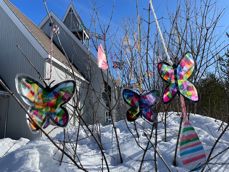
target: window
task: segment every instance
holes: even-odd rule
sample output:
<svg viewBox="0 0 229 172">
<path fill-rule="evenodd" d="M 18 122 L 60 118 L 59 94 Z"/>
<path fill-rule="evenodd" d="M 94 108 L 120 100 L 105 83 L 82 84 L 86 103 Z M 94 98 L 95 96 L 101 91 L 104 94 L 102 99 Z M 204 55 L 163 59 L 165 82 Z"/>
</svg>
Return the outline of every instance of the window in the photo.
<svg viewBox="0 0 229 172">
<path fill-rule="evenodd" d="M 112 120 L 111 122 L 111 113 L 107 111 L 105 113 L 105 120 L 106 124 L 111 124 Z"/>
<path fill-rule="evenodd" d="M 106 81 L 105 83 L 104 81 L 104 93 L 103 91 L 102 96 L 104 100 L 104 102 L 105 102 L 107 107 L 109 108 L 109 104 L 111 101 L 111 88 Z"/>
</svg>

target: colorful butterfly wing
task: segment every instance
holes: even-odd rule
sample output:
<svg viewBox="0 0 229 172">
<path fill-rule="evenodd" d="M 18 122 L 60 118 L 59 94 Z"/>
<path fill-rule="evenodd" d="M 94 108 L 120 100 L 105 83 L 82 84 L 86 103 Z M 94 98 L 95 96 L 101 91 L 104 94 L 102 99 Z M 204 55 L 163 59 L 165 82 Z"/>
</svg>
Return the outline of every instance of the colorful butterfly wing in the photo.
<svg viewBox="0 0 229 172">
<path fill-rule="evenodd" d="M 18 75 L 15 80 L 16 80 L 16 88 L 19 94 L 22 98 L 24 102 L 30 106 L 29 114 L 30 118 L 29 118 L 27 114 L 28 124 L 32 131 L 37 131 L 38 129 L 37 125 L 41 128 L 46 119 L 45 114 L 45 110 L 46 106 L 44 102 L 44 98 L 43 95 L 45 91 L 45 89 L 40 83 L 29 77 L 28 76 Z"/>
<path fill-rule="evenodd" d="M 206 155 L 202 144 L 195 130 L 192 126 L 188 120 L 187 120 L 183 122 L 182 127 L 181 136 L 179 144 L 179 151 L 181 160 L 185 167 L 191 170 L 196 170 L 202 166 L 206 161 Z"/>
<path fill-rule="evenodd" d="M 164 103 L 168 103 L 174 98 L 177 93 L 177 87 L 175 83 L 171 83 L 170 85 L 165 88 L 163 95 L 163 101 Z"/>
<path fill-rule="evenodd" d="M 176 95 L 177 91 L 177 86 L 175 82 L 175 75 L 173 67 L 168 64 L 164 62 L 162 62 L 158 64 L 158 70 L 160 75 L 162 79 L 169 83 L 169 86 L 166 87 L 163 94 L 163 102 L 165 103 L 169 103 L 173 98 Z"/>
<path fill-rule="evenodd" d="M 151 106 L 155 105 L 156 103 L 159 99 L 159 92 L 155 90 L 153 90 L 149 92 L 140 96 L 140 107 L 141 115 L 146 119 L 151 122 L 154 122 L 155 120 L 155 112 L 154 114 L 151 108 Z"/>
<path fill-rule="evenodd" d="M 73 96 L 75 91 L 76 85 L 75 81 L 71 80 L 67 80 L 67 81 L 62 82 L 58 84 L 51 88 L 51 90 L 49 94 L 47 94 L 47 100 L 50 101 L 46 103 L 48 103 L 50 107 L 54 107 L 56 108 L 68 102 Z"/>
<path fill-rule="evenodd" d="M 139 105 L 140 98 L 139 94 L 129 89 L 124 89 L 123 92 L 123 98 L 126 103 L 132 107 L 138 107 Z"/>
<path fill-rule="evenodd" d="M 189 53 L 187 53 L 180 61 L 176 69 L 177 76 L 177 80 L 187 80 L 192 74 L 195 67 L 195 63 L 193 58 L 191 54 Z"/>
<path fill-rule="evenodd" d="M 140 111 L 139 107 L 130 107 L 132 108 L 128 109 L 127 114 L 126 112 L 127 120 L 131 122 L 136 120 L 139 116 L 140 115 Z"/>
<path fill-rule="evenodd" d="M 193 101 L 198 101 L 198 95 L 197 91 L 195 87 L 192 83 L 187 80 L 192 74 L 195 67 L 195 63 L 193 58 L 191 54 L 189 53 L 187 53 L 181 60 L 179 64 L 176 69 L 177 77 L 177 82 L 179 90 L 180 93 L 187 98 Z"/>
<path fill-rule="evenodd" d="M 67 110 L 65 108 L 61 107 L 62 108 L 57 108 L 55 112 L 52 112 L 48 114 L 49 118 L 51 119 L 52 123 L 60 127 L 64 127 L 67 126 L 69 120 L 69 116 Z"/>
<path fill-rule="evenodd" d="M 178 80 L 178 84 L 179 92 L 184 96 L 189 99 L 193 101 L 197 101 L 199 100 L 197 91 L 195 87 L 192 83 L 187 80 Z"/>
<path fill-rule="evenodd" d="M 163 80 L 164 80 L 169 83 L 175 83 L 175 78 L 174 71 L 173 67 L 168 64 L 164 62 L 162 62 L 158 64 L 158 70 L 159 74 Z"/>
<path fill-rule="evenodd" d="M 140 98 L 139 94 L 138 94 L 135 92 L 129 89 L 124 89 L 123 92 L 123 98 L 126 103 L 132 107 L 127 111 L 126 115 L 127 117 L 128 122 L 129 121 L 134 121 L 139 117 L 140 113 L 139 102 L 140 104 Z"/>
<path fill-rule="evenodd" d="M 43 128 L 45 129 L 46 128 L 51 124 L 53 124 L 50 118 L 46 118 L 45 123 L 44 121 Z"/>
<path fill-rule="evenodd" d="M 38 129 L 37 124 L 40 127 L 44 126 L 43 125 L 46 121 L 46 115 L 44 111 L 41 110 L 43 109 L 36 109 L 32 108 L 29 110 L 29 114 L 30 118 L 27 116 L 29 124 L 28 122 L 28 124 L 32 131 L 37 131 Z M 32 119 L 32 120 L 30 119 L 31 117 Z"/>
<path fill-rule="evenodd" d="M 149 107 L 153 106 L 159 99 L 159 92 L 157 90 L 153 90 L 149 92 L 140 96 L 140 108 Z"/>
<path fill-rule="evenodd" d="M 51 124 L 54 124 L 61 127 L 65 127 L 67 124 L 69 120 L 69 116 L 67 110 L 63 107 L 62 106 L 70 100 L 74 94 L 75 89 L 76 85 L 74 81 L 70 80 L 68 80 L 60 83 L 51 88 L 50 93 L 46 95 L 47 100 L 48 100 L 47 104 L 50 109 L 47 111 L 47 115 L 50 120 L 51 118 Z"/>
<path fill-rule="evenodd" d="M 16 86 L 17 91 L 22 98 L 25 103 L 33 107 L 35 107 L 39 109 L 41 109 L 45 106 L 43 102 L 43 95 L 44 87 L 39 83 L 33 79 L 27 76 L 19 75 L 18 75 L 15 80 Z"/>
<path fill-rule="evenodd" d="M 142 108 L 141 111 L 141 115 L 146 119 L 151 122 L 156 122 L 157 120 L 157 113 L 153 112 L 152 108 L 150 107 L 148 108 Z"/>
</svg>

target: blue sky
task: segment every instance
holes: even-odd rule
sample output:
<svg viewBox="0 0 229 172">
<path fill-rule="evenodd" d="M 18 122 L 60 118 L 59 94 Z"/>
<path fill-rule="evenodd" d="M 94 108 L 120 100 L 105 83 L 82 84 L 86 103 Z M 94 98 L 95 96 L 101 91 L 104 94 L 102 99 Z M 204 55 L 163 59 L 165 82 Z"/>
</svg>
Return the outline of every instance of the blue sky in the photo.
<svg viewBox="0 0 229 172">
<path fill-rule="evenodd" d="M 111 27 L 110 33 L 114 35 L 119 40 L 122 39 L 125 31 L 123 30 L 124 23 L 130 19 L 136 20 L 136 0 L 73 0 L 75 7 L 82 19 L 84 23 L 87 28 L 93 32 L 96 30 L 89 28 L 91 21 L 93 12 L 92 10 L 95 3 L 97 11 L 98 9 L 100 19 L 105 26 L 108 22 L 111 13 L 113 2 L 114 4 L 114 12 Z M 45 6 L 44 8 L 43 0 L 10 0 L 14 5 L 36 24 L 39 25 L 46 15 Z M 185 2 L 182 0 L 153 0 L 155 10 L 159 18 L 163 17 L 163 24 L 161 19 L 160 22 L 161 26 L 167 27 L 168 15 L 174 12 L 177 7 L 177 1 Z M 217 31 L 219 38 L 220 36 L 221 41 L 225 41 L 227 39 L 225 33 L 226 31 L 229 32 L 229 0 L 216 0 L 217 9 L 222 10 L 224 7 L 225 11 L 224 14 L 218 26 Z M 57 16 L 62 20 L 71 1 L 72 0 L 46 0 L 49 10 L 53 12 Z M 148 0 L 138 0 L 139 4 L 139 12 L 142 18 L 147 19 L 147 11 L 145 10 L 148 6 Z M 141 29 L 144 33 L 144 29 L 146 33 L 146 27 Z M 97 33 L 101 33 L 97 28 Z M 198 3 L 201 0 L 197 0 Z M 151 14 L 151 20 L 153 17 Z M 136 30 L 137 26 L 134 26 Z M 152 28 L 155 29 L 156 27 Z"/>
<path fill-rule="evenodd" d="M 105 19 L 108 18 L 111 11 L 113 2 L 115 5 L 113 22 L 118 24 L 122 23 L 123 19 L 127 19 L 132 18 L 136 16 L 136 4 L 134 0 L 100 0 L 96 1 L 92 0 L 74 0 L 75 7 L 82 18 L 86 23 L 91 18 L 89 14 L 91 13 L 94 2 L 96 2 L 97 9 L 99 10 L 101 17 Z M 27 0 L 11 0 L 12 3 L 37 24 L 39 24 L 46 14 L 43 3 L 43 0 L 33 0 L 35 1 Z M 55 13 L 58 17 L 63 18 L 65 12 L 71 0 L 47 0 L 48 8 Z M 176 3 L 169 3 L 169 0 L 161 0 L 159 1 L 155 1 L 155 6 L 158 12 L 159 16 L 163 14 L 163 15 L 167 15 L 166 11 L 168 7 L 173 9 L 176 7 Z M 139 0 L 139 9 L 141 14 L 145 13 L 143 8 L 147 8 L 148 0 Z"/>
<path fill-rule="evenodd" d="M 74 4 L 86 27 L 88 28 L 91 21 L 92 16 L 91 16 L 94 3 L 96 3 L 96 7 L 99 13 L 101 21 L 103 21 L 105 25 L 110 17 L 113 1 L 115 5 L 113 18 L 111 28 L 113 29 L 111 32 L 118 28 L 120 29 L 124 24 L 124 22 L 130 19 L 136 20 L 136 0 L 74 0 Z M 45 6 L 44 8 L 43 0 L 10 0 L 14 5 L 36 24 L 39 25 L 46 15 Z M 168 21 L 168 15 L 174 12 L 177 6 L 177 1 L 185 2 L 183 0 L 154 0 L 154 6 L 159 19 L 160 18 L 163 17 L 163 26 L 167 26 L 166 22 Z M 228 41 L 225 34 L 226 30 L 229 34 L 229 0 L 216 0 L 216 5 L 218 10 L 225 9 L 224 14 L 218 26 L 217 31 L 219 37 L 221 41 L 225 41 L 224 43 Z M 46 0 L 49 10 L 53 12 L 57 16 L 62 20 L 68 7 L 70 3 L 70 0 Z M 147 19 L 147 11 L 145 10 L 148 6 L 148 0 L 139 0 L 139 10 L 140 14 L 143 18 Z M 121 30 L 120 35 L 116 36 L 118 37 L 123 36 L 124 30 Z M 198 3 L 201 0 L 197 0 Z M 160 24 L 162 25 L 161 19 Z M 151 14 L 151 19 L 153 17 Z M 189 1 L 192 2 L 192 0 Z"/>
<path fill-rule="evenodd" d="M 92 8 L 94 3 L 96 2 L 96 6 L 99 12 L 102 21 L 106 22 L 108 20 L 111 13 L 112 5 L 113 1 L 115 5 L 114 12 L 112 23 L 114 27 L 119 27 L 117 26 L 123 25 L 124 21 L 136 18 L 136 5 L 135 0 L 96 0 L 74 0 L 75 6 L 79 14 L 85 23 L 88 28 L 91 20 Z M 35 23 L 38 25 L 46 15 L 46 12 L 43 4 L 43 0 L 11 0 L 12 3 L 18 8 L 28 17 Z M 154 4 L 158 18 L 165 17 L 164 22 L 168 16 L 168 12 L 173 12 L 176 8 L 176 4 L 177 0 L 153 0 Z M 48 5 L 49 10 L 53 11 L 56 15 L 62 19 L 69 4 L 71 0 L 46 0 Z M 217 7 L 220 9 L 225 8 L 225 12 L 224 16 L 221 21 L 220 26 L 220 30 L 225 30 L 226 26 L 229 26 L 229 0 L 217 0 Z M 147 8 L 148 0 L 139 0 L 139 8 L 141 16 L 146 17 L 146 12 L 143 8 Z"/>
</svg>

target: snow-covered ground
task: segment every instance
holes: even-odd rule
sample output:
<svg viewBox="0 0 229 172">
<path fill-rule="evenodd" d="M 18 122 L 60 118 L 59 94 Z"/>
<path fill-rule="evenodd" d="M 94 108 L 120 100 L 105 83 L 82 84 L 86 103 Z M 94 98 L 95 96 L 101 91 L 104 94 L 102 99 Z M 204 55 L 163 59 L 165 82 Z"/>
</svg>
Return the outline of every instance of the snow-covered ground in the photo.
<svg viewBox="0 0 229 172">
<path fill-rule="evenodd" d="M 0 172 L 72 172 L 78 172 L 80 170 L 69 162 L 68 158 L 64 157 L 63 162 L 60 167 L 61 153 L 57 150 L 49 140 L 45 136 L 33 142 L 23 138 L 17 140 L 13 140 L 8 138 L 0 139 Z M 116 172 L 138 171 L 143 153 L 142 149 L 137 145 L 133 136 L 129 131 L 124 121 L 121 121 L 116 123 L 123 160 L 123 164 L 119 163 L 119 158 L 116 146 L 115 137 L 111 125 L 100 127 L 101 134 L 101 138 L 103 145 L 105 154 L 109 164 L 110 170 Z M 178 166 L 176 167 L 172 166 L 173 159 L 179 124 L 180 117 L 174 111 L 168 114 L 167 127 L 167 142 L 164 141 L 164 124 L 160 122 L 163 115 L 159 114 L 158 139 L 158 150 L 169 165 L 172 171 L 187 171 L 182 165 L 178 158 Z M 89 171 L 102 171 L 102 164 L 104 165 L 104 171 L 106 171 L 104 161 L 102 163 L 101 154 L 92 137 L 88 137 L 81 127 L 80 134 L 80 140 L 77 149 L 77 154 L 85 168 Z M 218 130 L 221 122 L 211 118 L 198 115 L 191 114 L 190 119 L 204 145 L 205 150 L 208 153 L 220 133 Z M 133 132 L 136 139 L 140 144 L 141 146 L 146 147 L 147 139 L 144 133 L 149 134 L 152 125 L 141 119 L 137 119 L 137 126 L 139 134 L 139 138 L 138 139 L 134 129 L 134 125 L 130 123 L 127 124 Z M 226 151 L 212 161 L 213 165 L 209 165 L 206 169 L 206 171 L 229 171 L 229 152 Z M 146 154 L 144 163 L 141 171 L 154 171 L 154 152 L 152 147 Z M 213 154 L 214 155 L 228 147 L 229 147 L 229 132 L 226 132 L 218 144 Z M 70 139 L 68 146 L 73 145 L 76 136 L 74 128 L 69 128 L 67 132 Z M 62 130 L 59 129 L 51 134 L 55 141 L 62 140 L 63 136 Z M 160 172 L 164 172 L 168 171 L 164 164 L 158 156 L 158 168 Z M 154 142 L 154 136 L 151 141 Z"/>
</svg>

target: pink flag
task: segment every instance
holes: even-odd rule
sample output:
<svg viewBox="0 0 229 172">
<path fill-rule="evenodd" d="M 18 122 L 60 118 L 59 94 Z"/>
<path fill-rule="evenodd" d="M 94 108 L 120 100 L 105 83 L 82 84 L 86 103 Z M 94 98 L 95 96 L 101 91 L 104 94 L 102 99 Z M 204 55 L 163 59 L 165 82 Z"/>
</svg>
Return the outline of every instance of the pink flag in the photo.
<svg viewBox="0 0 229 172">
<path fill-rule="evenodd" d="M 98 67 L 102 69 L 103 70 L 107 70 L 108 68 L 108 66 L 106 56 L 103 49 L 102 44 L 100 44 L 98 48 L 98 52 L 97 56 L 98 60 L 97 63 L 98 61 Z"/>
</svg>

